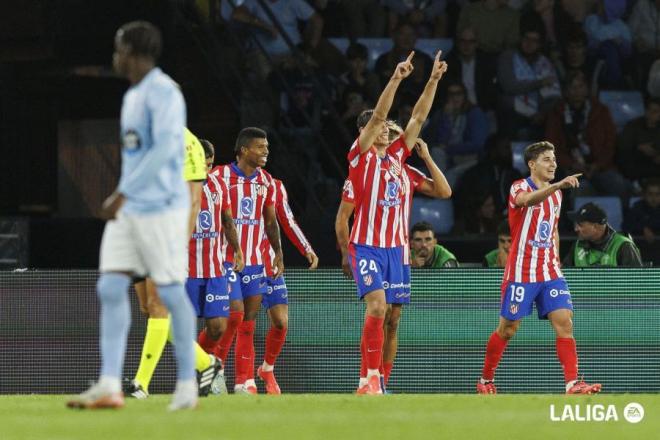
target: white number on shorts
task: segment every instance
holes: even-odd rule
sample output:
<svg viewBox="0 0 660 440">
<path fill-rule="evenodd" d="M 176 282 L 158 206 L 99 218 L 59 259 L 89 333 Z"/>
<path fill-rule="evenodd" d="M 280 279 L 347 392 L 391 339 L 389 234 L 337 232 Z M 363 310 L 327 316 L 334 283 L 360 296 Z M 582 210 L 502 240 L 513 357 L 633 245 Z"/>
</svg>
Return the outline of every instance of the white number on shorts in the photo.
<svg viewBox="0 0 660 440">
<path fill-rule="evenodd" d="M 232 270 L 229 277 L 229 281 L 233 283 L 236 282 L 237 278 L 236 272 Z"/>
<path fill-rule="evenodd" d="M 360 274 L 365 276 L 368 272 L 367 267 L 368 264 L 368 269 L 374 272 L 378 272 L 376 264 L 374 260 L 372 260 L 361 259 L 358 263 L 360 270 Z"/>
<path fill-rule="evenodd" d="M 518 286 L 512 285 L 511 288 L 511 296 L 510 301 L 513 302 L 523 302 L 525 290 L 523 286 Z"/>
</svg>

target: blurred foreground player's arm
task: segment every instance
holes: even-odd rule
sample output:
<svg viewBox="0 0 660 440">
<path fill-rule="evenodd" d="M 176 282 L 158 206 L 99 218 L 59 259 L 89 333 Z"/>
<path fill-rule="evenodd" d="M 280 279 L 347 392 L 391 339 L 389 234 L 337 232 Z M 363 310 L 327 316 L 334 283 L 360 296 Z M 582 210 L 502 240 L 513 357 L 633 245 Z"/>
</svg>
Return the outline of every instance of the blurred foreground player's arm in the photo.
<svg viewBox="0 0 660 440">
<path fill-rule="evenodd" d="M 274 179 L 277 191 L 275 208 L 278 221 L 280 225 L 289 239 L 303 256 L 305 256 L 310 264 L 310 269 L 316 269 L 318 265 L 318 258 L 302 230 L 296 221 L 293 213 L 288 203 L 288 195 L 284 186 L 280 180 Z"/>
<path fill-rule="evenodd" d="M 344 189 L 342 192 L 342 198 L 336 218 L 335 224 L 335 228 L 338 245 L 342 256 L 342 271 L 347 277 L 352 278 L 352 273 L 350 265 L 348 261 L 348 253 L 349 235 L 350 231 L 349 222 L 355 208 L 353 192 L 351 182 L 347 179 L 344 185 Z"/>
</svg>

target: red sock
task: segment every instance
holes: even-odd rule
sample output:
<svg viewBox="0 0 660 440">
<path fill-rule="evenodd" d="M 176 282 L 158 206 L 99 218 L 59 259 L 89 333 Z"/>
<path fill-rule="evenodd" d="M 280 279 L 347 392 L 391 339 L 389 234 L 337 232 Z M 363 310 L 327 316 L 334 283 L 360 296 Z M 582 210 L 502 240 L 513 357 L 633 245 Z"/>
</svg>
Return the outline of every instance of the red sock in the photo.
<svg viewBox="0 0 660 440">
<path fill-rule="evenodd" d="M 504 351 L 507 345 L 508 341 L 500 337 L 497 332 L 493 332 L 490 337 L 487 344 L 483 370 L 482 371 L 482 378 L 486 380 L 493 380 L 496 369 Z"/>
<path fill-rule="evenodd" d="M 360 347 L 361 351 L 361 355 L 360 376 L 362 378 L 366 378 L 367 374 L 367 368 L 366 359 L 367 353 L 365 340 L 363 335 L 361 339 L 361 343 Z"/>
<path fill-rule="evenodd" d="M 243 320 L 244 312 L 238 311 L 231 311 L 228 321 L 226 330 L 217 343 L 215 350 L 215 355 L 222 360 L 223 364 L 225 364 L 235 334 L 237 329 Z"/>
<path fill-rule="evenodd" d="M 366 359 L 367 369 L 374 370 L 379 368 L 382 357 L 382 349 L 384 341 L 384 332 L 383 328 L 384 318 L 378 318 L 371 316 L 366 316 L 363 332 L 366 348 Z"/>
<path fill-rule="evenodd" d="M 218 340 L 212 340 L 207 334 L 205 327 L 198 335 L 198 343 L 204 351 L 208 353 L 212 353 L 218 342 Z"/>
<path fill-rule="evenodd" d="M 272 326 L 267 334 L 265 348 L 264 361 L 270 365 L 274 365 L 277 359 L 286 340 L 287 327 L 279 328 Z"/>
<path fill-rule="evenodd" d="M 578 371 L 578 362 L 575 339 L 571 338 L 556 338 L 556 346 L 557 356 L 563 368 L 565 381 L 567 383 L 577 379 Z"/>
<path fill-rule="evenodd" d="M 235 384 L 243 384 L 248 378 L 250 369 L 253 369 L 253 361 L 250 355 L 251 347 L 253 347 L 253 340 L 255 324 L 254 320 L 250 321 L 243 321 L 238 328 L 235 349 Z"/>
<path fill-rule="evenodd" d="M 393 366 L 393 362 L 385 362 L 383 363 L 384 375 L 384 383 L 387 385 Z"/>
</svg>

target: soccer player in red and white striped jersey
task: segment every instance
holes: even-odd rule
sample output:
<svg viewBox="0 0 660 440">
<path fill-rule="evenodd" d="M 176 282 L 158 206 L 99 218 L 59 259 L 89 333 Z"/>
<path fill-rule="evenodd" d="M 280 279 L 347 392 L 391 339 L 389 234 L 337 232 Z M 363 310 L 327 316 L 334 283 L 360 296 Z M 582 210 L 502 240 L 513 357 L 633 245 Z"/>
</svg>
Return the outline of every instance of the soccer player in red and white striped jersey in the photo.
<svg viewBox="0 0 660 440">
<path fill-rule="evenodd" d="M 263 363 L 257 370 L 257 374 L 265 383 L 267 393 L 279 395 L 281 392 L 274 375 L 274 365 L 286 340 L 288 321 L 288 290 L 283 276 L 276 278 L 275 268 L 273 262 L 275 253 L 266 236 L 264 235 L 261 248 L 265 259 L 266 280 L 268 287 L 267 293 L 264 295 L 262 304 L 267 310 L 271 323 L 271 327 L 267 335 Z M 290 240 L 302 255 L 306 257 L 310 264 L 310 270 L 316 269 L 318 265 L 318 258 L 298 224 L 288 203 L 288 195 L 282 182 L 274 178 L 275 207 L 278 223 Z"/>
<path fill-rule="evenodd" d="M 572 323 L 573 307 L 570 292 L 559 267 L 559 247 L 558 222 L 561 209 L 562 195 L 561 189 L 578 188 L 580 174 L 569 176 L 554 184 L 549 183 L 554 179 L 557 166 L 553 145 L 548 142 L 539 142 L 528 146 L 523 153 L 531 174 L 528 178 L 515 181 L 511 187 L 508 206 L 510 230 L 513 239 L 504 274 L 501 290 L 502 295 L 499 325 L 488 341 L 482 375 L 476 386 L 479 394 L 493 394 L 497 392 L 494 382 L 495 371 L 508 342 L 516 333 L 522 318 L 530 314 L 535 302 L 539 318 L 549 320 L 556 334 L 556 344 L 557 356 L 563 368 L 566 394 L 590 394 L 600 392 L 601 384 L 591 385 L 578 380 L 578 361 Z"/>
<path fill-rule="evenodd" d="M 391 144 L 388 139 L 388 129 L 386 119 L 399 83 L 411 73 L 413 52 L 404 62 L 399 64 L 382 93 L 373 111 L 363 112 L 358 119 L 359 136 L 348 153 L 349 177 L 355 196 L 355 217 L 348 247 L 348 256 L 360 299 L 364 298 L 367 310 L 362 339 L 366 342 L 367 372 L 366 394 L 382 394 L 379 369 L 381 361 L 384 336 L 383 325 L 386 308 L 385 285 L 402 284 L 403 273 L 402 264 L 403 260 L 402 249 L 405 243 L 405 235 L 401 229 L 402 203 L 406 191 L 402 179 L 403 165 L 411 150 L 427 117 L 434 98 L 438 82 L 446 70 L 446 63 L 440 60 L 440 50 L 435 59 L 431 74 L 422 94 L 415 105 L 410 119 L 402 136 Z M 343 235 L 344 231 L 337 231 L 338 236 Z"/>
<path fill-rule="evenodd" d="M 269 152 L 266 132 L 258 128 L 248 127 L 240 131 L 235 146 L 236 162 L 219 166 L 213 169 L 210 174 L 223 179 L 227 185 L 231 200 L 232 216 L 238 232 L 239 245 L 244 255 L 245 266 L 241 272 L 233 272 L 230 267 L 234 260 L 234 250 L 231 246 L 223 245 L 223 256 L 230 286 L 230 315 L 227 329 L 221 337 L 216 354 L 225 362 L 235 332 L 237 332 L 235 352 L 235 393 L 256 394 L 257 390 L 254 378 L 254 335 L 255 321 L 263 296 L 267 291 L 264 266 L 264 258 L 260 248 L 262 237 L 266 235 L 275 253 L 273 264 L 277 270 L 275 277 L 281 276 L 284 270 L 279 230 L 275 209 L 275 195 L 273 178 L 261 167 L 265 166 Z"/>
</svg>

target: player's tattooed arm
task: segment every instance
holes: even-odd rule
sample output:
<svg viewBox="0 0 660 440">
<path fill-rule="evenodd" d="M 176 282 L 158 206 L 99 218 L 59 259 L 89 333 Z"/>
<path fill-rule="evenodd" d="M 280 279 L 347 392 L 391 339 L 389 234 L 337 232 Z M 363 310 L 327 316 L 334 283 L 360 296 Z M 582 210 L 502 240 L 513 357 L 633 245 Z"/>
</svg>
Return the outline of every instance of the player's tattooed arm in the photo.
<svg viewBox="0 0 660 440">
<path fill-rule="evenodd" d="M 441 60 L 442 51 L 439 50 L 435 58 L 431 74 L 423 92 L 414 106 L 411 117 L 404 132 L 404 140 L 410 151 L 413 148 L 421 130 L 423 124 L 427 118 L 435 97 L 437 88 L 437 84 L 447 70 L 447 63 Z"/>
<path fill-rule="evenodd" d="M 221 220 L 223 228 L 223 232 L 229 244 L 234 250 L 234 270 L 241 271 L 244 266 L 244 261 L 242 251 L 239 244 L 237 231 L 232 216 L 231 208 L 221 211 Z"/>
<path fill-rule="evenodd" d="M 275 270 L 275 278 L 277 278 L 283 274 L 284 270 L 283 256 L 281 246 L 281 241 L 279 225 L 278 224 L 274 205 L 268 205 L 264 207 L 264 217 L 265 231 L 268 239 L 275 253 L 275 257 L 273 261 L 273 265 Z"/>
</svg>

